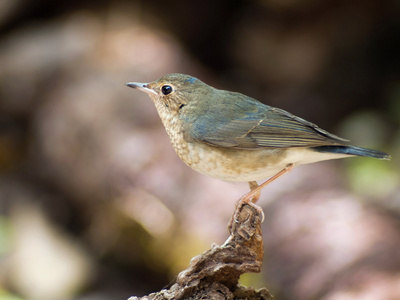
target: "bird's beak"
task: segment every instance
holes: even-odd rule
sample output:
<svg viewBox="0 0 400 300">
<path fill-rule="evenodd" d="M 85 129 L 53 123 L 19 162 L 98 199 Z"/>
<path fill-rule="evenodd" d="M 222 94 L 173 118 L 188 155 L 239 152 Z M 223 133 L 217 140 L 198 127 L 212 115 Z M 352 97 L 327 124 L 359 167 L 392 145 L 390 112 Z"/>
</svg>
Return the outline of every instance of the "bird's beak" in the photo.
<svg viewBox="0 0 400 300">
<path fill-rule="evenodd" d="M 157 94 L 153 89 L 149 88 L 147 83 L 130 82 L 125 84 L 127 85 L 126 86 L 137 89 L 144 92 L 148 94 L 153 94 L 157 95 Z"/>
</svg>

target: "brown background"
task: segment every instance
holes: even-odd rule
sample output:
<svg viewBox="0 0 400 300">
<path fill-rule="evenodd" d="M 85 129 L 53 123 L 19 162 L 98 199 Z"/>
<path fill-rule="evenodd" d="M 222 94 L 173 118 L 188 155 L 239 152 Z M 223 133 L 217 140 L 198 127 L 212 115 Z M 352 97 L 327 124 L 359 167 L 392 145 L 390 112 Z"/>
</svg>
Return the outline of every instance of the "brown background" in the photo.
<svg viewBox="0 0 400 300">
<path fill-rule="evenodd" d="M 190 258 L 209 248 L 213 242 L 222 243 L 227 236 L 226 226 L 235 201 L 249 189 L 246 184 L 225 183 L 196 173 L 184 165 L 174 153 L 152 103 L 147 96 L 123 86 L 128 81 L 152 81 L 168 73 L 179 72 L 191 74 L 216 87 L 242 92 L 273 106 L 283 108 L 359 145 L 389 152 L 394 159 L 390 162 L 367 159 L 352 159 L 319 163 L 298 168 L 263 191 L 261 201 L 266 217 L 263 227 L 265 250 L 263 273 L 242 278 L 244 284 L 269 288 L 278 299 L 400 299 L 400 171 L 400 13 L 399 1 L 322 1 L 318 0 L 296 1 L 46 1 L 11 0 L 0 3 L 0 298 L 12 295 L 27 299 L 124 299 L 160 289 L 189 264 Z"/>
</svg>

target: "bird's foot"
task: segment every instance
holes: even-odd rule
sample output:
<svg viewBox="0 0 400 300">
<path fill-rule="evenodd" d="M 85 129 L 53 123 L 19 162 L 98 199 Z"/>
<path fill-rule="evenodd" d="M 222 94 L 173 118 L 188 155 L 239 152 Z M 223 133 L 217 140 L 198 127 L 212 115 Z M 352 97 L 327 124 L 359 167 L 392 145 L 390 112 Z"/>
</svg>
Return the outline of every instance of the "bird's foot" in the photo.
<svg viewBox="0 0 400 300">
<path fill-rule="evenodd" d="M 276 174 L 263 183 L 264 184 L 259 185 L 254 181 L 250 181 L 249 184 L 251 191 L 240 198 L 237 202 L 235 206 L 235 210 L 228 224 L 228 228 L 231 233 L 232 229 L 234 223 L 238 223 L 238 216 L 243 205 L 247 204 L 251 206 L 257 210 L 261 216 L 261 222 L 265 221 L 264 220 L 264 213 L 261 207 L 256 204 L 260 197 L 261 190 L 266 186 L 284 174 L 291 171 L 295 164 L 288 164 L 286 167 Z"/>
<path fill-rule="evenodd" d="M 232 227 L 233 229 L 234 224 L 238 223 L 238 218 L 241 211 L 244 205 L 248 205 L 256 209 L 256 210 L 259 214 L 261 217 L 261 222 L 265 221 L 264 220 L 264 213 L 261 207 L 256 204 L 257 201 L 259 197 L 254 197 L 252 193 L 251 192 L 247 194 L 246 194 L 239 199 L 236 203 L 234 212 L 228 224 L 229 233 L 230 232 L 232 232 Z"/>
</svg>

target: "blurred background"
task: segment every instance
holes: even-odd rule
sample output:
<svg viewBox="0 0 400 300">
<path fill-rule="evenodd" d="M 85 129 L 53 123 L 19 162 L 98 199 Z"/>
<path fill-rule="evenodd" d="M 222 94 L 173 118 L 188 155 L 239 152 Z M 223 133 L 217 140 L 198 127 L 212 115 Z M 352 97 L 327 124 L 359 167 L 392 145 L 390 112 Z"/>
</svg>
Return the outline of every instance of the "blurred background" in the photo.
<svg viewBox="0 0 400 300">
<path fill-rule="evenodd" d="M 237 199 L 249 190 L 247 184 L 227 183 L 198 174 L 182 163 L 174 152 L 151 101 L 147 96 L 123 85 L 130 81 L 149 82 L 173 71 L 190 74 L 215 87 L 241 92 L 309 120 L 357 145 L 387 151 L 394 158 L 390 161 L 360 158 L 323 162 L 299 167 L 264 190 L 260 201 L 266 216 L 263 226 L 265 254 L 262 274 L 244 275 L 240 282 L 248 286 L 266 287 L 279 299 L 383 299 L 400 299 L 400 112 L 400 1 L 386 0 L 159 1 L 89 0 L 76 1 L 22 0 L 0 0 L 0 300 L 125 299 L 132 295 L 143 295 L 161 289 L 189 264 L 190 259 L 208 249 L 212 243 L 221 244 L 228 237 L 227 224 Z"/>
</svg>

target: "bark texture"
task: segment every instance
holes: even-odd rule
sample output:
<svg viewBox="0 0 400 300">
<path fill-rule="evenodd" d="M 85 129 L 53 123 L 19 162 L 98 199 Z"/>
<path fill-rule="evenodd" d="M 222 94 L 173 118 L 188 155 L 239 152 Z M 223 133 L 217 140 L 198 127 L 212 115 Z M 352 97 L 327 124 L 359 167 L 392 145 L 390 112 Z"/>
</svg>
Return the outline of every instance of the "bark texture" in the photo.
<svg viewBox="0 0 400 300">
<path fill-rule="evenodd" d="M 241 286 L 237 283 L 241 274 L 252 272 L 260 272 L 264 253 L 261 229 L 261 217 L 255 209 L 247 204 L 241 207 L 236 220 L 233 224 L 230 235 L 223 245 L 219 246 L 214 246 L 202 254 L 193 258 L 190 263 L 189 267 L 178 275 L 174 283 L 169 287 L 158 292 L 142 297 L 130 297 L 129 300 L 150 299 L 164 300 L 169 299 L 269 299 L 273 299 L 273 297 L 266 288 L 258 290 Z"/>
</svg>

